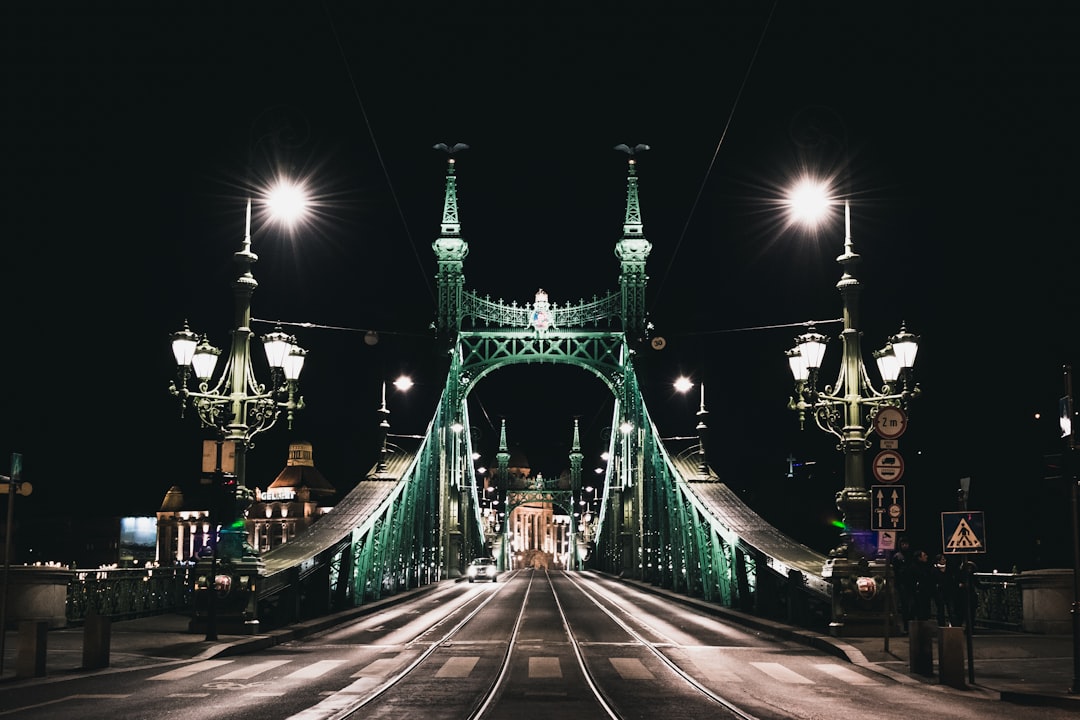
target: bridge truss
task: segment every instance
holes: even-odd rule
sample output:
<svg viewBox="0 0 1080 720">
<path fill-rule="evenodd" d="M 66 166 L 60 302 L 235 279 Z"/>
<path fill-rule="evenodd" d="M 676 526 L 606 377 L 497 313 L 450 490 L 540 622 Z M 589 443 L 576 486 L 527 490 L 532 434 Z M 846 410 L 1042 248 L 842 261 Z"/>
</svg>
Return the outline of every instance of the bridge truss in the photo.
<svg viewBox="0 0 1080 720">
<path fill-rule="evenodd" d="M 826 558 L 772 528 L 739 500 L 710 468 L 700 439 L 684 447 L 667 447 L 649 416 L 633 366 L 634 348 L 648 332 L 644 303 L 645 265 L 651 246 L 644 236 L 638 202 L 635 157 L 631 153 L 623 234 L 614 251 L 620 263 L 619 291 L 585 301 L 552 306 L 542 290 L 531 303 L 504 303 L 464 290 L 463 260 L 469 251 L 459 223 L 454 156 L 449 157 L 441 232 L 433 245 L 438 264 L 439 304 L 436 327 L 448 350 L 449 372 L 436 412 L 423 437 L 394 440 L 372 472 L 343 501 L 302 535 L 265 554 L 258 584 L 260 616 L 275 624 L 358 605 L 399 591 L 458 576 L 473 557 L 500 547 L 505 568 L 508 522 L 497 532 L 485 521 L 473 466 L 467 396 L 484 377 L 510 365 L 540 363 L 569 365 L 600 378 L 614 397 L 611 439 L 597 522 L 589 530 L 596 551 L 573 553 L 572 568 L 589 567 L 755 613 L 793 619 L 819 611 L 827 617 L 835 587 L 821 575 Z M 507 491 L 506 509 L 542 501 L 571 510 L 580 486 L 564 490 L 542 487 Z M 573 544 L 585 541 L 576 527 L 569 528 Z"/>
</svg>

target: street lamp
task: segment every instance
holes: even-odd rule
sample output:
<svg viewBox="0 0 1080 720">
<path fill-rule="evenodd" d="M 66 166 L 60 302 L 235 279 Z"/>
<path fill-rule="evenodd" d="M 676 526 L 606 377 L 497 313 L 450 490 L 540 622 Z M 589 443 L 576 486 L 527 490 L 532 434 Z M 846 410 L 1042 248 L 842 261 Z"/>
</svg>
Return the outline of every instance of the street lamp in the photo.
<svg viewBox="0 0 1080 720">
<path fill-rule="evenodd" d="M 169 391 L 180 399 L 182 417 L 189 403 L 194 407 L 203 427 L 214 428 L 218 439 L 216 474 L 220 493 L 224 475 L 221 450 L 224 442 L 231 442 L 235 450 L 234 487 L 227 488 L 223 508 L 211 508 L 213 528 L 210 543 L 212 558 L 209 588 L 208 638 L 215 633 L 214 598 L 220 590 L 227 594 L 234 580 L 218 576 L 218 561 L 237 576 L 239 584 L 253 576 L 243 568 L 255 561 L 255 551 L 247 542 L 246 528 L 238 519 L 253 495 L 246 485 L 246 454 L 257 434 L 271 428 L 284 410 L 291 429 L 295 411 L 304 408 L 303 398 L 298 395 L 298 381 L 308 352 L 296 344 L 296 339 L 277 328 L 262 338 L 271 372 L 269 384 L 257 381 L 251 358 L 251 299 L 257 284 L 250 270 L 259 257 L 251 251 L 252 201 L 247 201 L 244 236 L 241 249 L 233 255 L 239 270 L 234 283 L 234 324 L 230 349 L 225 365 L 215 382 L 214 373 L 222 352 L 190 329 L 186 321 L 182 330 L 172 334 L 172 347 L 177 366 L 178 382 L 171 383 Z M 253 623 L 254 609 L 250 604 L 243 616 Z M 291 208 L 296 210 L 297 200 L 290 195 Z M 219 539 L 216 527 L 219 521 L 222 527 Z"/>
<path fill-rule="evenodd" d="M 885 407 L 906 408 L 909 401 L 921 391 L 910 381 L 919 339 L 902 325 L 898 333 L 890 337 L 887 345 L 873 354 L 884 382 L 879 389 L 874 387 L 863 362 L 860 341 L 858 301 L 860 286 L 854 272 L 859 257 L 854 251 L 850 228 L 850 204 L 844 200 L 845 236 L 844 253 L 836 258 L 843 271 L 837 286 L 843 302 L 842 358 L 837 381 L 818 390 L 818 378 L 828 339 L 811 326 L 796 339 L 796 346 L 786 352 L 795 383 L 795 393 L 790 402 L 791 409 L 797 412 L 802 426 L 809 414 L 819 428 L 838 437 L 838 449 L 845 454 L 844 487 L 836 496 L 837 507 L 843 515 L 842 544 L 829 553 L 830 567 L 834 570 L 845 561 L 858 561 L 873 553 L 869 543 L 871 497 L 864 481 L 864 455 L 871 444 L 868 438 L 878 412 Z M 807 200 L 805 185 L 800 199 Z"/>
<path fill-rule="evenodd" d="M 377 472 L 382 473 L 386 472 L 388 468 L 387 462 L 389 455 L 388 435 L 390 427 L 389 420 L 389 410 L 387 406 L 386 382 L 383 380 L 381 394 L 381 404 L 378 411 L 382 418 L 380 425 L 381 445 L 380 458 L 377 468 Z M 405 375 L 401 375 L 392 382 L 393 386 L 402 393 L 408 391 L 414 384 L 411 378 Z"/>
<path fill-rule="evenodd" d="M 234 325 L 227 363 L 215 382 L 213 376 L 221 351 L 190 330 L 186 321 L 183 329 L 172 334 L 172 347 L 178 370 L 179 383 L 170 384 L 170 392 L 181 399 L 181 416 L 189 402 L 196 410 L 203 426 L 215 429 L 222 441 L 236 443 L 236 475 L 237 489 L 246 487 L 244 455 L 252 445 L 254 436 L 272 427 L 284 409 L 291 429 L 295 411 L 304 408 L 303 398 L 297 394 L 299 377 L 308 352 L 296 344 L 295 338 L 277 329 L 261 337 L 271 373 L 269 386 L 257 380 L 251 360 L 251 298 L 257 285 L 250 269 L 259 258 L 251 250 L 251 199 L 247 203 L 244 237 L 241 250 L 233 255 L 240 270 L 234 283 Z M 196 382 L 193 390 L 190 386 L 193 374 Z"/>
</svg>

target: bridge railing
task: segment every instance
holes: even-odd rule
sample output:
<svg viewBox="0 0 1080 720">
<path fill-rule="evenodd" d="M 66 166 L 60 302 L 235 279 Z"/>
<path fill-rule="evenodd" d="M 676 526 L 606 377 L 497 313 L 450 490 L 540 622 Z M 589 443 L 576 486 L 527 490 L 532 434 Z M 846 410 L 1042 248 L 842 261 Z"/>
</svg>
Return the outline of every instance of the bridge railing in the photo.
<svg viewBox="0 0 1080 720">
<path fill-rule="evenodd" d="M 91 614 L 107 616 L 113 619 L 127 619 L 142 616 L 174 612 L 186 612 L 193 606 L 192 582 L 193 566 L 122 569 L 76 569 L 67 585 L 66 617 L 68 624 L 80 624 Z"/>
<path fill-rule="evenodd" d="M 1011 630 L 1022 630 L 1024 617 L 1023 606 L 1023 596 L 1019 575 L 999 573 L 975 573 L 974 585 L 976 600 L 975 623 L 976 627 Z"/>
<path fill-rule="evenodd" d="M 462 299 L 462 317 L 476 323 L 482 323 L 488 326 L 507 328 L 530 328 L 530 317 L 535 305 L 527 302 L 523 306 L 514 301 L 508 304 L 501 300 L 495 301 L 486 296 L 482 298 L 474 292 L 464 292 Z M 547 310 L 552 326 L 563 329 L 611 322 L 618 317 L 621 310 L 621 297 L 613 293 L 600 297 L 595 296 L 589 301 L 581 300 L 576 304 L 569 301 L 564 305 L 551 304 Z"/>
</svg>

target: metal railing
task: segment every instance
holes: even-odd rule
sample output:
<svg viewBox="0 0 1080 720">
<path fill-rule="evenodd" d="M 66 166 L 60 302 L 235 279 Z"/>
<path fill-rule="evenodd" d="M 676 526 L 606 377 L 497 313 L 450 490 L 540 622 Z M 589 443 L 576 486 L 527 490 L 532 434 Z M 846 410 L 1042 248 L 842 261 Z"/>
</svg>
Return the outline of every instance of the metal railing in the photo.
<svg viewBox="0 0 1080 720">
<path fill-rule="evenodd" d="M 991 629 L 1022 630 L 1024 616 L 1021 587 L 1018 574 L 976 573 L 974 585 L 977 605 L 975 611 L 975 626 Z"/>
<path fill-rule="evenodd" d="M 113 619 L 125 619 L 156 614 L 188 611 L 192 606 L 193 599 L 191 578 L 194 566 L 170 567 L 131 569 L 76 569 L 68 585 L 66 607 L 66 618 L 69 624 L 79 624 L 92 614 L 107 616 Z"/>
</svg>

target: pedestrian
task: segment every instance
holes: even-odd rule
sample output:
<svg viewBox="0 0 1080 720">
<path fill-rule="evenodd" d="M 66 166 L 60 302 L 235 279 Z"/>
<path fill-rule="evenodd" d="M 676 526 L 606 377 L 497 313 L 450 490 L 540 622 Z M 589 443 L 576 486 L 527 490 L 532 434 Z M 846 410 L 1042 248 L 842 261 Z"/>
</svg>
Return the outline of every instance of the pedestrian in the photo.
<svg viewBox="0 0 1080 720">
<path fill-rule="evenodd" d="M 908 624 L 912 617 L 911 613 L 913 598 L 908 582 L 908 575 L 907 571 L 910 560 L 910 543 L 906 536 L 902 536 L 898 538 L 897 549 L 889 560 L 895 584 L 896 591 L 894 595 L 897 609 L 902 621 L 903 634 L 908 632 Z"/>
<path fill-rule="evenodd" d="M 918 621 L 926 621 L 931 619 L 931 609 L 935 586 L 933 572 L 927 552 L 919 549 L 914 555 L 914 559 L 907 568 L 907 582 L 910 587 L 910 592 L 912 601 L 911 618 Z"/>
<path fill-rule="evenodd" d="M 946 627 L 951 625 L 951 613 L 950 604 L 952 592 L 952 578 L 945 555 L 939 553 L 936 557 L 931 573 L 933 578 L 933 597 L 937 623 L 939 627 Z"/>
<path fill-rule="evenodd" d="M 952 604 L 953 614 L 953 624 L 959 626 L 966 625 L 969 621 L 973 622 L 975 617 L 979 602 L 977 591 L 979 587 L 979 582 L 976 576 L 977 566 L 973 561 L 967 560 L 958 567 L 954 577 L 954 599 Z"/>
</svg>

